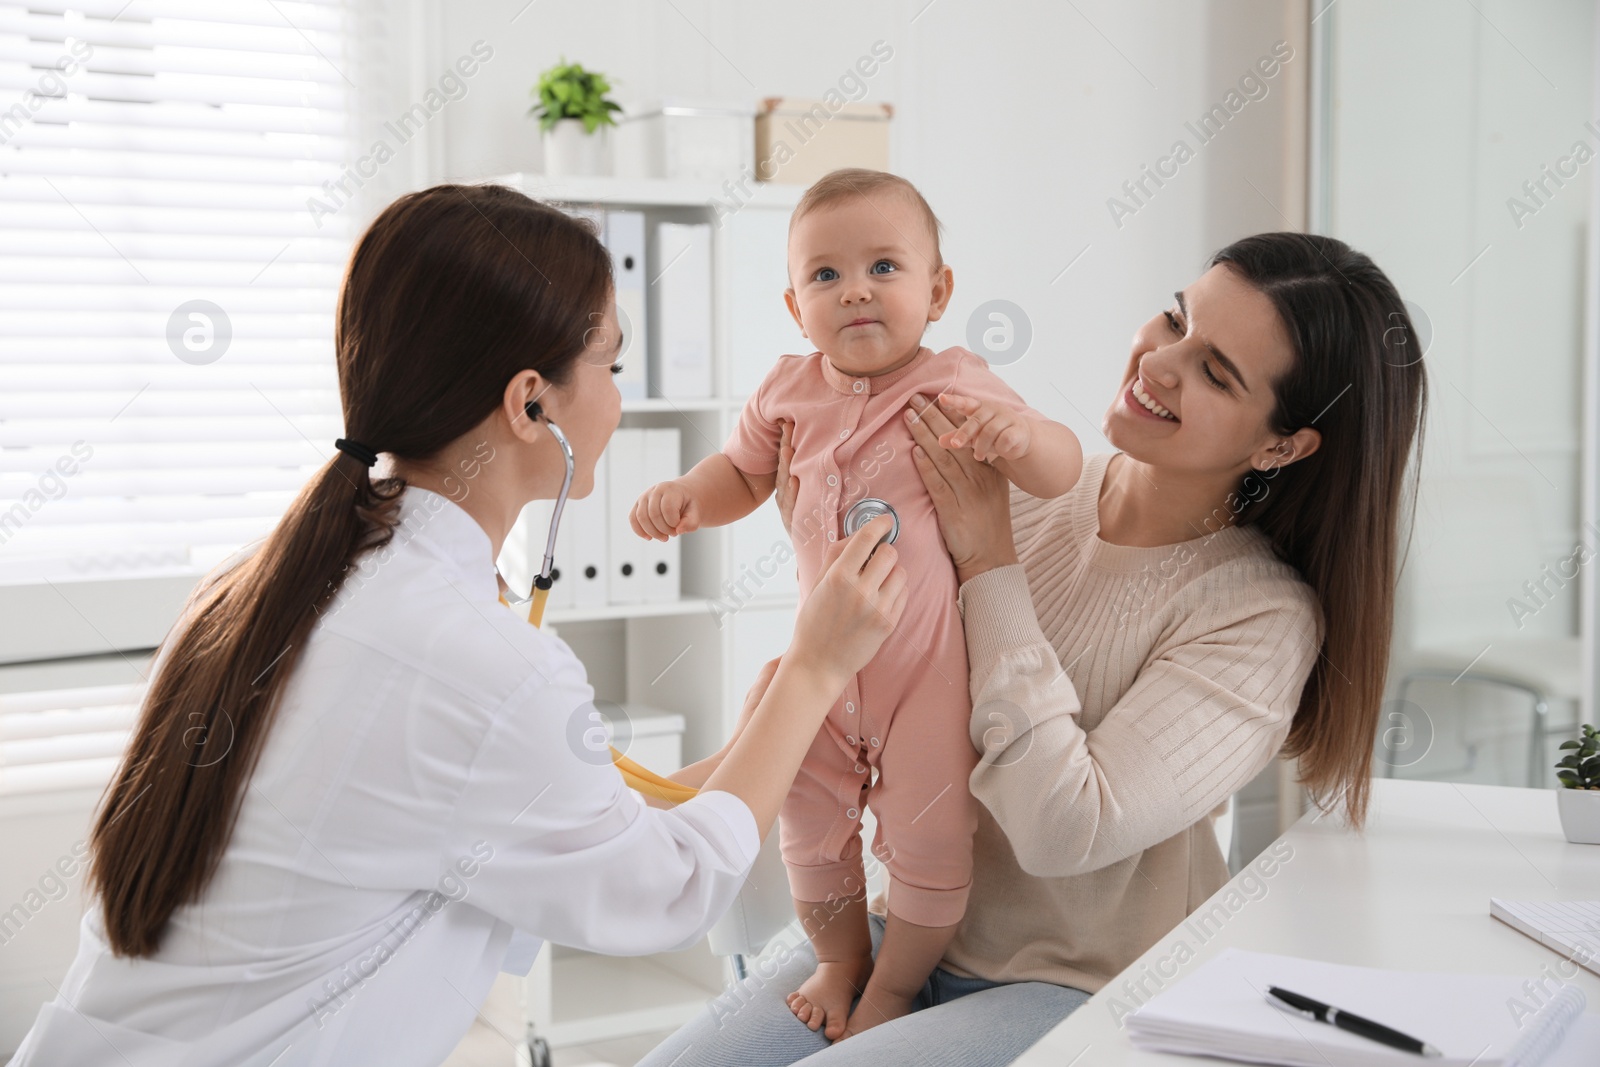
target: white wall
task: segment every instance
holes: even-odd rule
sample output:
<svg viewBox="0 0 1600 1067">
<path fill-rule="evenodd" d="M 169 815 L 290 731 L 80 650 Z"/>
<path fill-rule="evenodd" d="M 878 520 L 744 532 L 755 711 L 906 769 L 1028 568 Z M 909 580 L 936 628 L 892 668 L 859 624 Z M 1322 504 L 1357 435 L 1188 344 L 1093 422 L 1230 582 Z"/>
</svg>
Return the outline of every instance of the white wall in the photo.
<svg viewBox="0 0 1600 1067">
<path fill-rule="evenodd" d="M 1600 537 L 1579 523 L 1585 253 L 1600 132 L 1591 129 L 1596 65 L 1594 0 L 1487 0 L 1466 6 L 1443 0 L 1344 0 L 1325 17 L 1333 39 L 1329 231 L 1370 253 L 1432 324 L 1427 360 L 1431 398 L 1412 560 L 1402 581 L 1395 682 L 1418 646 L 1460 645 L 1460 669 L 1482 648 L 1484 665 L 1505 657 L 1533 675 L 1553 676 L 1523 642 L 1568 637 L 1578 632 L 1577 544 L 1600 550 Z M 1409 775 L 1524 785 L 1530 701 L 1517 693 L 1443 681 L 1411 689 L 1407 705 L 1390 705 L 1433 742 Z M 1560 731 L 1577 717 L 1573 703 L 1556 703 L 1542 769 L 1550 785 Z M 1558 187 L 1544 175 L 1581 142 L 1592 156 Z M 1523 183 L 1543 179 L 1547 186 L 1530 194 Z M 1524 582 L 1544 587 L 1530 597 Z"/>
<path fill-rule="evenodd" d="M 1485 568 L 1520 551 L 1513 530 L 1474 517 L 1474 511 L 1530 510 L 1536 542 L 1532 573 L 1508 572 L 1498 596 L 1488 591 L 1468 605 L 1427 588 L 1410 590 L 1409 637 L 1424 642 L 1475 633 L 1496 636 L 1571 634 L 1576 629 L 1576 582 L 1519 627 L 1505 604 L 1542 564 L 1571 555 L 1578 532 L 1577 464 L 1582 431 L 1579 388 L 1583 329 L 1582 276 L 1592 171 L 1600 162 L 1588 162 L 1532 215 L 1514 221 L 1507 201 L 1533 203 L 1521 187 L 1581 141 L 1600 152 L 1600 134 L 1588 131 L 1595 68 L 1593 0 L 1485 0 L 1474 7 L 1441 0 L 1417 0 L 1399 5 L 1378 0 L 1344 0 L 1328 16 L 1333 30 L 1334 125 L 1331 232 L 1370 254 L 1432 322 L 1433 340 L 1427 359 L 1432 397 L 1417 541 L 1424 551 L 1451 538 L 1453 527 L 1472 526 L 1472 552 Z M 1483 489 L 1480 498 L 1455 504 L 1429 481 L 1470 477 Z"/>
<path fill-rule="evenodd" d="M 1107 448 L 1099 424 L 1119 385 L 1134 330 L 1202 272 L 1210 255 L 1240 235 L 1305 226 L 1309 5 L 1303 2 L 1105 3 L 976 3 L 971 0 L 822 0 L 802 5 L 705 0 L 605 0 L 565 6 L 522 0 L 474 0 L 428 9 L 429 64 L 438 69 L 481 39 L 495 50 L 465 97 L 442 112 L 437 179 L 471 180 L 543 168 L 537 125 L 525 116 L 538 72 L 564 57 L 613 76 L 622 103 L 672 97 L 753 102 L 767 96 L 819 97 L 881 39 L 895 54 L 868 83 L 867 101 L 892 103 L 891 168 L 915 181 L 945 225 L 944 254 L 956 274 L 955 294 L 945 318 L 929 330 L 929 345 L 965 344 L 968 320 L 982 302 L 1000 297 L 1023 308 L 1034 335 L 1026 355 L 998 371 L 1035 407 L 1074 428 L 1090 452 Z M 1278 833 L 1274 767 L 1242 791 L 1236 860 L 1248 860 Z M 1282 40 L 1291 58 L 1204 144 L 1191 128 Z M 1139 204 L 1121 188 L 1169 153 L 1182 139 L 1194 155 Z M 1137 209 L 1117 222 L 1107 204 L 1113 196 Z"/>
<path fill-rule="evenodd" d="M 928 333 L 934 347 L 964 342 L 968 317 L 985 299 L 1005 298 L 1025 309 L 1035 336 L 1027 355 L 1000 371 L 1035 407 L 1073 426 L 1091 450 L 1105 447 L 1098 424 L 1115 391 L 1134 329 L 1203 271 L 1206 257 L 1235 236 L 1302 225 L 1304 105 L 1305 42 L 1292 27 L 1305 18 L 1303 4 L 1027 3 L 979 4 L 966 0 L 826 0 L 800 5 L 704 0 L 608 0 L 572 6 L 514 0 L 453 2 L 435 15 L 434 65 L 441 67 L 481 38 L 496 50 L 464 98 L 443 111 L 442 178 L 474 179 L 542 167 L 536 122 L 524 117 L 537 73 L 563 56 L 614 76 L 622 102 L 672 96 L 753 102 L 767 96 L 819 97 L 881 39 L 895 54 L 869 82 L 867 100 L 893 103 L 891 166 L 917 183 L 946 226 L 945 256 L 956 272 L 955 296 L 945 318 Z M 1295 56 L 1278 76 L 1133 216 L 1114 224 L 1105 202 L 1180 139 L 1200 143 L 1183 125 L 1214 105 L 1275 41 L 1288 40 Z"/>
</svg>

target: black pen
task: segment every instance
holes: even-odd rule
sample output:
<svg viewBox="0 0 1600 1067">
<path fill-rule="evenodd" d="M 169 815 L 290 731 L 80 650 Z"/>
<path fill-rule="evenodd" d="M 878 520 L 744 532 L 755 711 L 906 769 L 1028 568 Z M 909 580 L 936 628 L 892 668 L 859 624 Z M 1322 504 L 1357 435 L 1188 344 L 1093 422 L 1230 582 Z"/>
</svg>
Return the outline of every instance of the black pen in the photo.
<svg viewBox="0 0 1600 1067">
<path fill-rule="evenodd" d="M 1431 1058 L 1441 1057 L 1442 1053 L 1436 1047 L 1371 1020 L 1340 1010 L 1309 997 L 1291 992 L 1275 986 L 1269 986 L 1266 1000 L 1274 1006 L 1315 1021 L 1323 1022 L 1392 1047 Z"/>
</svg>

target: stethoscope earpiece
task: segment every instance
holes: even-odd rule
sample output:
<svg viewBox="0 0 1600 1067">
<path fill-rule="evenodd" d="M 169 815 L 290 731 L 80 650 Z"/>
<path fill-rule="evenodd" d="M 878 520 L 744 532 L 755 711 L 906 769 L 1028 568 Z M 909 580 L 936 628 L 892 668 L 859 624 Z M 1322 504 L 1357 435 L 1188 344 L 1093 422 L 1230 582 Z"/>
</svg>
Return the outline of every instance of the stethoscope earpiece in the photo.
<svg viewBox="0 0 1600 1067">
<path fill-rule="evenodd" d="M 543 421 L 562 449 L 565 467 L 563 484 L 553 509 L 541 571 L 535 580 L 535 590 L 547 590 L 551 587 L 554 552 L 557 532 L 568 496 L 575 471 L 575 457 L 569 441 L 559 427 L 546 417 L 538 400 L 529 400 L 525 405 L 524 409 L 530 421 Z M 542 616 L 542 600 L 537 612 Z"/>
</svg>

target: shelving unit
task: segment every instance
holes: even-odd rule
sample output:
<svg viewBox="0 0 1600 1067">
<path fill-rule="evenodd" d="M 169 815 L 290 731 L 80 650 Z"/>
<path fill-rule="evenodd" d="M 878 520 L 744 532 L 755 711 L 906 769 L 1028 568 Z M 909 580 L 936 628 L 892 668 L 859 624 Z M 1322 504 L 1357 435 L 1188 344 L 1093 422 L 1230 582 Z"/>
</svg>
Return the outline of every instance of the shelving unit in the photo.
<svg viewBox="0 0 1600 1067">
<path fill-rule="evenodd" d="M 598 700 L 648 706 L 684 715 L 683 760 L 687 764 L 714 752 L 729 732 L 759 668 L 787 647 L 798 597 L 792 562 L 764 580 L 757 565 L 788 541 L 772 503 L 731 527 L 696 531 L 682 541 L 682 597 L 678 602 L 549 611 L 547 621 L 584 661 Z M 704 398 L 648 398 L 623 401 L 622 427 L 677 427 L 681 435 L 680 469 L 685 471 L 724 444 L 746 399 L 781 353 L 809 350 L 783 304 L 787 223 L 802 188 L 751 183 L 746 189 L 681 182 L 615 179 L 561 179 L 517 174 L 495 179 L 540 199 L 576 208 L 642 209 L 652 221 L 703 222 L 712 226 L 713 396 Z M 527 1016 L 553 1048 L 671 1028 L 688 1019 L 723 988 L 727 968 L 703 943 L 685 952 L 626 958 L 602 956 L 547 944 L 523 987 Z"/>
</svg>

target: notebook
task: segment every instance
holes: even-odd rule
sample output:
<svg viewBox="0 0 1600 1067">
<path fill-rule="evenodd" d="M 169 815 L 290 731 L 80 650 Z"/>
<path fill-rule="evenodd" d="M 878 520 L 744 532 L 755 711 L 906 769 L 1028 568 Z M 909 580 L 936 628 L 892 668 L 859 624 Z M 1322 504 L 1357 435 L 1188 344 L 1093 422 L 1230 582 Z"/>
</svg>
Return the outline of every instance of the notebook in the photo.
<svg viewBox="0 0 1600 1067">
<path fill-rule="evenodd" d="M 1125 1018 L 1130 1038 L 1138 1048 L 1299 1067 L 1387 1067 L 1594 1067 L 1600 1047 L 1600 1014 L 1584 1014 L 1585 995 L 1576 985 L 1563 985 L 1536 1001 L 1529 996 L 1521 976 L 1385 970 L 1249 951 L 1229 947 L 1153 997 Z M 1443 1057 L 1427 1059 L 1273 1007 L 1265 998 L 1268 985 L 1277 985 L 1386 1025 L 1438 1047 Z"/>
<path fill-rule="evenodd" d="M 1491 915 L 1557 952 L 1567 959 L 1600 975 L 1600 901 L 1514 901 L 1490 898 Z M 1600 1051 L 1595 1060 L 1600 1063 Z"/>
</svg>

